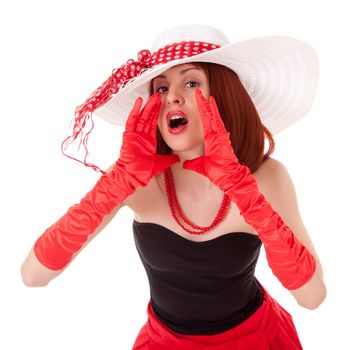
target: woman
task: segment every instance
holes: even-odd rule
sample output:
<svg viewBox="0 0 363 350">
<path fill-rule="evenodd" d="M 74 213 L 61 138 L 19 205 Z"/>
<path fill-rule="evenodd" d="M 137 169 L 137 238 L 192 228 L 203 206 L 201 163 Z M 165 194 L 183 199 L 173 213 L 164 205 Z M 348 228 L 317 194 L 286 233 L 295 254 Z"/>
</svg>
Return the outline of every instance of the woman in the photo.
<svg viewBox="0 0 363 350">
<path fill-rule="evenodd" d="M 149 278 L 151 298 L 147 308 L 148 320 L 135 340 L 134 349 L 302 349 L 291 315 L 274 300 L 254 276 L 254 272 L 261 245 L 265 247 L 267 260 L 273 273 L 303 307 L 314 309 L 324 300 L 326 292 L 321 264 L 299 214 L 293 186 L 285 167 L 279 162 L 269 157 L 274 148 L 270 129 L 277 133 L 305 114 L 311 103 L 316 83 L 315 74 L 293 74 L 300 69 L 318 65 L 310 47 L 294 39 L 281 37 L 270 37 L 230 45 L 222 33 L 210 27 L 186 26 L 172 29 L 159 35 L 151 55 L 147 50 L 141 51 L 137 61 L 130 60 L 115 71 L 76 111 L 73 133 L 64 143 L 65 148 L 80 136 L 93 111 L 111 122 L 119 122 L 129 110 L 119 158 L 110 171 L 104 173 L 95 186 L 80 202 L 69 209 L 66 214 L 39 237 L 22 267 L 22 276 L 27 285 L 45 285 L 65 269 L 78 253 L 107 223 L 121 206 L 127 205 L 136 213 L 133 227 L 136 246 Z M 264 141 L 267 136 L 270 142 L 270 150 L 264 156 Z M 281 60 L 262 61 L 274 55 Z M 86 165 L 100 171 L 96 165 L 88 163 L 85 158 Z M 275 75 L 271 74 L 275 61 Z M 248 94 L 243 85 L 251 89 Z M 84 138 L 85 146 L 88 134 Z"/>
</svg>

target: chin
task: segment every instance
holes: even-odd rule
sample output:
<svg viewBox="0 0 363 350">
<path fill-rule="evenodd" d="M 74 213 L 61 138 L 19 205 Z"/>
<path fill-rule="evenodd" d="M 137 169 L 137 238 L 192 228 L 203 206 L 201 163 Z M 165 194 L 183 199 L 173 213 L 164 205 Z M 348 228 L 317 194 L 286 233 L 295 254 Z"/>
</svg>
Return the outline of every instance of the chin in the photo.
<svg viewBox="0 0 363 350">
<path fill-rule="evenodd" d="M 194 148 L 192 144 L 184 142 L 172 142 L 167 144 L 171 149 L 172 151 L 177 152 L 181 152 L 190 150 Z"/>
<path fill-rule="evenodd" d="M 174 135 L 169 133 L 169 131 L 161 129 L 160 133 L 164 141 L 171 150 L 175 152 L 191 151 L 191 150 L 200 148 L 202 149 L 204 145 L 203 130 L 199 133 L 194 132 L 194 133 L 187 132 L 181 135 Z"/>
<path fill-rule="evenodd" d="M 186 134 L 184 135 L 174 136 L 170 134 L 169 133 L 166 137 L 162 136 L 165 142 L 171 149 L 180 150 L 186 150 L 198 146 L 204 140 L 199 140 L 199 136 L 198 138 L 194 135 L 190 135 Z"/>
<path fill-rule="evenodd" d="M 173 154 L 178 153 L 189 153 L 194 155 L 193 157 L 197 155 L 203 155 L 204 151 L 204 144 L 202 143 L 181 142 L 178 143 L 176 142 L 167 143 L 167 144 L 171 149 Z"/>
</svg>

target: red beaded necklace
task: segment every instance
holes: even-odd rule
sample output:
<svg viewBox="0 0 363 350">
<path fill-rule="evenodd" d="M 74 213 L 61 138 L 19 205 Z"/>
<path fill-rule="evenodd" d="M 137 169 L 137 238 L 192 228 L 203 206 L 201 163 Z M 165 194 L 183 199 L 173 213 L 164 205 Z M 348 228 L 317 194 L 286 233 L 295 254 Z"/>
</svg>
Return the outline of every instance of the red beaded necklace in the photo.
<svg viewBox="0 0 363 350">
<path fill-rule="evenodd" d="M 201 234 L 206 232 L 210 230 L 221 222 L 225 216 L 229 209 L 230 199 L 226 193 L 224 196 L 221 205 L 217 214 L 211 225 L 204 227 L 195 225 L 188 220 L 184 215 L 181 209 L 178 201 L 176 195 L 172 174 L 170 167 L 164 171 L 164 179 L 167 192 L 168 202 L 171 213 L 174 218 L 178 224 L 180 226 L 189 233 L 194 234 Z M 181 223 L 180 219 L 186 222 L 185 223 L 191 227 L 197 231 L 193 231 L 186 227 Z"/>
</svg>

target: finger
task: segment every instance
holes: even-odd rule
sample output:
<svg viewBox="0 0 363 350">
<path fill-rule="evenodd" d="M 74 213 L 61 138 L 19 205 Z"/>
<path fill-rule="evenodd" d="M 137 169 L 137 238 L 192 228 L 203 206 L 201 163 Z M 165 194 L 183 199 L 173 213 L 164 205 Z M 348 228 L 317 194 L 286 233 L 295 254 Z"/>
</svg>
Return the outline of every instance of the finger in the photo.
<svg viewBox="0 0 363 350">
<path fill-rule="evenodd" d="M 213 131 L 213 132 L 217 133 L 218 131 L 216 117 L 213 112 L 212 107 L 210 102 L 212 97 L 211 95 L 209 98 L 209 102 L 208 104 L 211 112 L 210 113 L 210 120 L 211 128 Z"/>
<path fill-rule="evenodd" d="M 137 121 L 139 114 L 139 112 L 143 102 L 143 99 L 140 97 L 138 97 L 135 102 L 131 111 L 126 121 L 125 130 L 126 132 L 135 131 L 136 125 L 137 125 Z"/>
<path fill-rule="evenodd" d="M 156 139 L 156 131 L 158 119 L 160 114 L 161 106 L 161 98 L 160 94 L 156 94 L 152 96 L 153 98 L 153 102 L 152 107 L 150 110 L 149 116 L 147 122 L 145 126 L 145 133 L 155 137 Z"/>
<path fill-rule="evenodd" d="M 212 114 L 209 106 L 200 89 L 196 89 L 195 96 L 196 94 L 196 99 L 198 107 L 202 121 L 205 136 L 213 131 L 211 124 L 211 118 Z"/>
<path fill-rule="evenodd" d="M 150 112 L 150 117 L 148 122 L 146 126 L 145 132 L 151 135 L 156 137 L 156 132 L 158 120 L 160 115 L 161 105 L 161 98 L 160 94 L 154 94 L 156 95 L 154 108 L 153 108 L 151 114 Z"/>
<path fill-rule="evenodd" d="M 145 126 L 146 126 L 150 117 L 150 114 L 155 106 L 157 102 L 157 96 L 153 95 L 152 95 L 146 103 L 144 107 L 141 111 L 136 127 L 136 132 L 144 133 Z"/>
<path fill-rule="evenodd" d="M 217 103 L 212 95 L 210 98 L 210 105 L 216 129 L 216 132 L 227 132 L 224 124 L 218 109 Z"/>
</svg>

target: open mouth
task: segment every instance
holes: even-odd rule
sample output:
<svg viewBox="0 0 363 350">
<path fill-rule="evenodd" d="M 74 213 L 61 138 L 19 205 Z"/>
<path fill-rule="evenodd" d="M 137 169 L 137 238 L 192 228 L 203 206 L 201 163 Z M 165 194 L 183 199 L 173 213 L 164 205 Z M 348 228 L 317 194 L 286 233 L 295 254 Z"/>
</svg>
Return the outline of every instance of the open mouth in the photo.
<svg viewBox="0 0 363 350">
<path fill-rule="evenodd" d="M 171 117 L 168 124 L 171 129 L 176 129 L 182 126 L 187 124 L 188 122 L 188 120 L 187 119 L 183 117 L 178 115 L 175 115 Z"/>
</svg>

